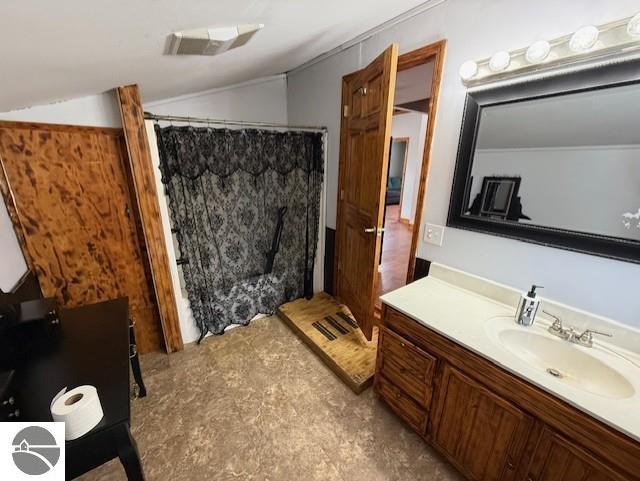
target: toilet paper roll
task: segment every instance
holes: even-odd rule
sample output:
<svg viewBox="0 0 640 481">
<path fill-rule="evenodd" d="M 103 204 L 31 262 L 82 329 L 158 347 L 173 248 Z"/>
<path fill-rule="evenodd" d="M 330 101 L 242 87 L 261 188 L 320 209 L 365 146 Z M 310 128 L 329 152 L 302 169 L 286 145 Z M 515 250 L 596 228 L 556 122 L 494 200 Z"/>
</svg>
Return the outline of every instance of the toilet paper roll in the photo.
<svg viewBox="0 0 640 481">
<path fill-rule="evenodd" d="M 51 404 L 51 413 L 54 421 L 65 423 L 65 440 L 71 440 L 76 439 L 86 434 L 96 426 L 100 422 L 103 417 L 103 412 L 99 397 L 96 388 L 90 385 L 83 385 L 68 391 L 64 389 L 54 398 Z"/>
</svg>

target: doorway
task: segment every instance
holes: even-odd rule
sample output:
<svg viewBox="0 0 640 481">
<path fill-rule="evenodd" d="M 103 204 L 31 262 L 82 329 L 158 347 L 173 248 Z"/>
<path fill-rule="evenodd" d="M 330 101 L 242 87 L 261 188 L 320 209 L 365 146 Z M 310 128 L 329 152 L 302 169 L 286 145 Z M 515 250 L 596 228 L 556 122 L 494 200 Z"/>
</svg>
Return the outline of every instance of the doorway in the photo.
<svg viewBox="0 0 640 481">
<path fill-rule="evenodd" d="M 413 234 L 420 226 L 420 213 L 416 211 L 420 173 L 423 161 L 425 142 L 429 120 L 429 110 L 435 62 L 433 58 L 424 63 L 401 70 L 402 57 L 400 57 L 395 89 L 388 173 L 385 200 L 384 229 L 381 258 L 378 270 L 376 308 L 381 309 L 380 296 L 407 284 Z"/>
<path fill-rule="evenodd" d="M 422 215 L 438 99 L 446 42 L 443 40 L 394 58 L 393 49 L 388 49 L 390 68 L 374 81 L 368 80 L 376 63 L 382 64 L 382 56 L 364 69 L 343 77 L 342 113 L 335 262 L 334 273 L 334 293 L 339 300 L 348 306 L 369 340 L 380 315 L 380 295 L 403 286 L 414 279 L 416 252 Z M 378 121 L 365 123 L 361 120 L 363 112 L 376 114 Z M 397 165 L 402 153 L 405 158 L 400 176 Z M 363 126 L 365 134 L 354 129 L 360 122 Z M 373 173 L 379 173 L 383 176 L 370 180 Z M 366 129 L 371 130 L 370 141 L 366 139 Z M 376 272 L 371 276 L 368 265 Z"/>
<path fill-rule="evenodd" d="M 392 137 L 391 141 L 385 199 L 384 224 L 380 262 L 378 266 L 377 293 L 377 299 L 382 294 L 395 289 L 403 285 L 406 278 L 412 234 L 412 225 L 406 215 L 403 218 L 403 200 L 406 212 L 408 203 L 413 200 L 409 197 L 405 200 L 404 195 L 409 192 L 410 187 L 406 184 L 412 184 L 412 179 L 407 177 L 408 155 L 411 137 Z"/>
</svg>

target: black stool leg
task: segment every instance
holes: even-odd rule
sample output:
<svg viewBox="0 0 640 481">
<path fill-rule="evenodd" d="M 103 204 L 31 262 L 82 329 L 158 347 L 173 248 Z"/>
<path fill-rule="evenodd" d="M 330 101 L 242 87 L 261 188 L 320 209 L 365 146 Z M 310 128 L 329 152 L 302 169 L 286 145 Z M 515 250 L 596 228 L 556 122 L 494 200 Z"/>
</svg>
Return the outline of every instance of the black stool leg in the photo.
<svg viewBox="0 0 640 481">
<path fill-rule="evenodd" d="M 138 449 L 135 441 L 131 434 L 127 423 L 122 423 L 114 431 L 118 456 L 124 468 L 128 481 L 144 481 L 145 478 Z"/>
<path fill-rule="evenodd" d="M 141 371 L 134 330 L 135 321 L 130 320 L 129 326 L 130 342 L 130 361 L 133 374 L 134 378 L 139 390 L 138 397 L 141 398 L 145 397 L 147 393 L 144 383 Z"/>
</svg>

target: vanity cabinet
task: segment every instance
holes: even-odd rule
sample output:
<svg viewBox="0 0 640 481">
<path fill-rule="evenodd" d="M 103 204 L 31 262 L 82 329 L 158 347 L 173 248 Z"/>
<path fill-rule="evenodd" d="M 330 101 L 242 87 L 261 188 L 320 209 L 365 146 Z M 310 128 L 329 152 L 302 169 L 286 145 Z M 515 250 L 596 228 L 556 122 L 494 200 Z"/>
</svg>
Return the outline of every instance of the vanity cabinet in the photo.
<svg viewBox="0 0 640 481">
<path fill-rule="evenodd" d="M 431 442 L 451 460 L 453 464 L 470 479 L 476 481 L 509 481 L 514 479 L 517 461 L 521 456 L 533 423 L 532 418 L 522 411 L 451 366 L 444 364 L 438 392 L 438 400 L 432 416 Z"/>
<path fill-rule="evenodd" d="M 433 386 L 433 380 L 436 364 L 436 358 L 418 348 L 414 344 L 391 331 L 383 328 L 379 340 L 380 347 L 377 361 L 379 370 L 386 378 L 390 379 L 413 398 L 424 410 L 428 409 L 431 401 Z"/>
<path fill-rule="evenodd" d="M 418 348 L 412 343 L 396 334 L 390 330 L 382 328 L 379 337 L 379 347 L 377 361 L 377 369 L 381 374 L 378 380 L 377 387 L 378 392 L 397 413 L 415 429 L 422 432 L 425 428 L 428 418 L 427 414 L 431 402 L 433 387 L 433 378 L 437 360 L 431 355 Z"/>
<path fill-rule="evenodd" d="M 623 481 L 629 479 L 614 471 L 605 465 L 596 457 L 588 453 L 573 443 L 554 432 L 548 429 L 544 429 L 538 441 L 529 466 L 526 477 L 526 481 L 547 481 L 570 480 L 593 481 Z"/>
<path fill-rule="evenodd" d="M 374 386 L 381 399 L 471 481 L 640 481 L 640 444 L 570 405 L 435 332 L 409 317 L 385 305 L 380 330 L 376 371 Z"/>
</svg>

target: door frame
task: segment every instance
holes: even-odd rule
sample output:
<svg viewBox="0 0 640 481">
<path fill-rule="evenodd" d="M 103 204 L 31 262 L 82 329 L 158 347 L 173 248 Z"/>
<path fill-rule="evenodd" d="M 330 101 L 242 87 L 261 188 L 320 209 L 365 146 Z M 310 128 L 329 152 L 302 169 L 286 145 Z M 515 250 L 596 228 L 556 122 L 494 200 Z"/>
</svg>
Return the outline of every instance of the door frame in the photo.
<svg viewBox="0 0 640 481">
<path fill-rule="evenodd" d="M 407 283 L 412 282 L 415 272 L 416 256 L 426 192 L 426 187 L 431 157 L 431 151 L 435 128 L 435 121 L 437 114 L 447 40 L 443 39 L 398 56 L 397 72 L 433 61 L 434 65 L 428 110 L 428 116 L 422 161 L 416 203 L 416 207 L 407 275 Z M 340 192 L 343 184 L 344 168 L 342 161 L 344 154 L 343 149 L 346 140 L 341 130 L 337 197 L 336 230 L 339 226 L 340 210 Z M 338 272 L 338 259 L 336 255 L 333 260 L 333 293 L 337 292 Z M 358 73 L 353 73 L 343 77 L 342 85 L 341 105 L 344 104 L 345 89 L 344 88 L 345 80 Z M 379 310 L 376 305 L 375 311 L 379 316 Z"/>
<path fill-rule="evenodd" d="M 393 142 L 401 142 L 405 143 L 405 146 L 402 171 L 401 189 L 399 203 L 398 220 L 402 222 L 402 215 L 401 217 L 403 195 L 405 186 L 406 171 L 408 154 L 410 142 L 410 137 L 393 137 L 392 142 L 391 148 L 393 148 Z M 386 210 L 386 204 L 385 207 Z"/>
<path fill-rule="evenodd" d="M 429 101 L 426 132 L 416 201 L 415 214 L 413 221 L 413 228 L 406 282 L 410 284 L 414 279 L 417 249 L 422 221 L 425 199 L 427 191 L 427 182 L 431 158 L 431 153 L 435 129 L 435 122 L 437 115 L 447 41 L 443 39 L 399 56 L 398 63 L 398 72 L 433 61 L 434 65 Z"/>
</svg>

